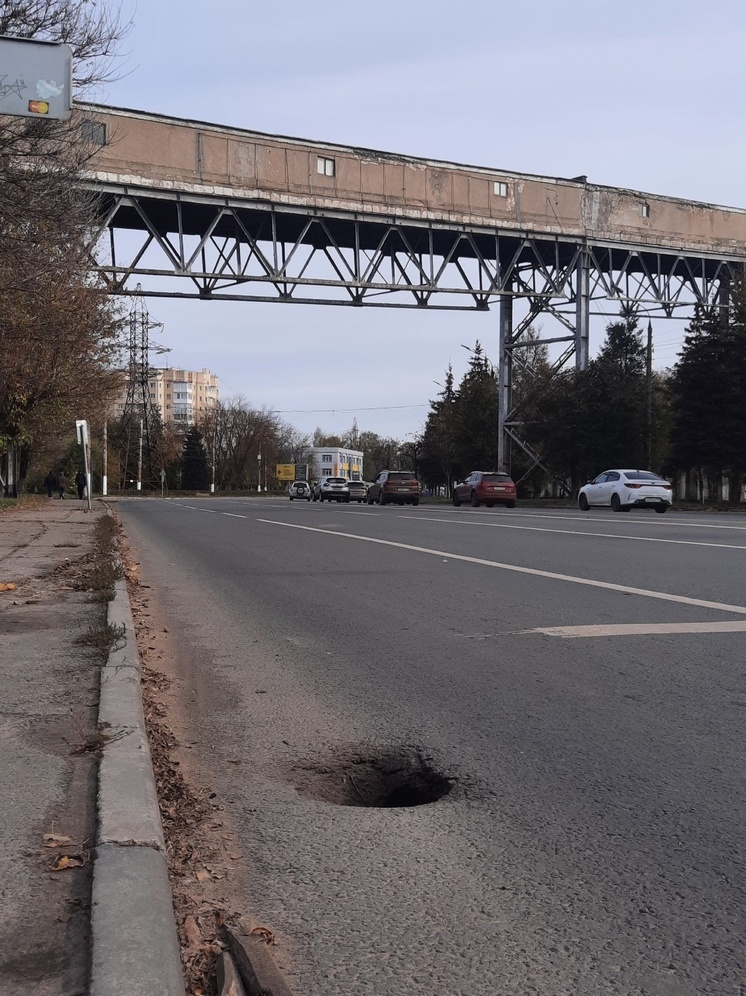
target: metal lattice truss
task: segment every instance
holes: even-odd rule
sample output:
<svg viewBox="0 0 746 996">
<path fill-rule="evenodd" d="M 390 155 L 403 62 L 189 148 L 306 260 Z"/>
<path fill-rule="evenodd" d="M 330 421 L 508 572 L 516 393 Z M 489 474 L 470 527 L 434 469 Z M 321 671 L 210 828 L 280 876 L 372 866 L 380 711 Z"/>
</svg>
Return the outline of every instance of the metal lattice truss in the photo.
<svg viewBox="0 0 746 996">
<path fill-rule="evenodd" d="M 109 236 L 98 245 L 97 268 L 114 294 L 131 294 L 139 281 L 146 295 L 224 300 L 271 301 L 422 308 L 487 309 L 505 294 L 542 302 L 542 309 L 574 303 L 578 294 L 578 273 L 587 268 L 587 298 L 628 301 L 671 317 L 678 308 L 711 301 L 728 261 L 712 256 L 652 251 L 646 248 L 587 244 L 584 240 L 556 235 L 520 233 L 426 221 L 315 212 L 304 208 L 200 197 L 189 200 L 182 193 L 163 196 L 123 189 L 105 192 L 101 201 L 101 228 Z M 154 278 L 180 277 L 180 287 L 154 288 Z"/>
</svg>

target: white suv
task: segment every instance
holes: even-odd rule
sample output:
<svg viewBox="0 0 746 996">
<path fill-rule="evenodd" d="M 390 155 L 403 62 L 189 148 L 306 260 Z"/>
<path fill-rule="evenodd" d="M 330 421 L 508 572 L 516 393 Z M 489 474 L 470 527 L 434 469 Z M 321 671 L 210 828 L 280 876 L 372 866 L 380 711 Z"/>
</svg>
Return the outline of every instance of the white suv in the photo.
<svg viewBox="0 0 746 996">
<path fill-rule="evenodd" d="M 338 477 L 326 476 L 321 478 L 317 485 L 314 487 L 313 496 L 313 501 L 337 500 L 335 501 L 349 503 L 350 495 L 348 481 L 342 477 Z"/>
<path fill-rule="evenodd" d="M 310 501 L 311 499 L 311 489 L 310 484 L 306 481 L 301 481 L 297 480 L 292 482 L 289 488 L 289 497 L 292 502 L 295 498 Z"/>
</svg>

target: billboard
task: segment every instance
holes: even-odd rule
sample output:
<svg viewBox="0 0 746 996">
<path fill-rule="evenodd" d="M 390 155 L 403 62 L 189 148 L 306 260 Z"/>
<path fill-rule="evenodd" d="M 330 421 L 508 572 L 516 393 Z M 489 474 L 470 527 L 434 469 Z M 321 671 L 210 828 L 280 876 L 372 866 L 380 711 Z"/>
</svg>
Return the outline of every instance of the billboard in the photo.
<svg viewBox="0 0 746 996">
<path fill-rule="evenodd" d="M 66 120 L 71 117 L 72 85 L 72 50 L 68 45 L 25 39 L 0 36 L 0 114 Z"/>
<path fill-rule="evenodd" d="M 276 471 L 275 475 L 277 479 L 282 481 L 287 480 L 294 481 L 295 473 L 295 464 L 276 464 Z"/>
</svg>

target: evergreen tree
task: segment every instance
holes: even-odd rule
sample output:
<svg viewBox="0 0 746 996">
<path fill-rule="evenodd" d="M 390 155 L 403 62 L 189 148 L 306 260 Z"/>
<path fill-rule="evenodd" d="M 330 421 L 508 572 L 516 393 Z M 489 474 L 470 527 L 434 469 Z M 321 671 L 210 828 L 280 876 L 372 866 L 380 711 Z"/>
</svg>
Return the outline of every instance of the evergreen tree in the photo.
<svg viewBox="0 0 746 996">
<path fill-rule="evenodd" d="M 202 434 L 196 426 L 192 426 L 185 435 L 182 459 L 182 479 L 181 486 L 183 490 L 197 491 L 208 489 L 210 480 L 210 471 Z"/>
<path fill-rule="evenodd" d="M 462 474 L 478 469 L 489 470 L 497 467 L 498 405 L 498 386 L 496 372 L 485 355 L 481 344 L 477 341 L 471 356 L 469 367 L 459 386 L 456 399 L 455 449 Z"/>
<path fill-rule="evenodd" d="M 716 490 L 723 475 L 730 475 L 731 493 L 738 501 L 744 466 L 744 447 L 746 443 L 746 290 L 742 276 L 735 275 L 730 305 L 726 316 L 715 308 L 698 308 L 688 328 L 679 360 L 675 367 L 671 384 L 673 417 L 671 436 L 671 455 L 674 466 L 682 470 L 693 470 L 709 479 L 711 491 Z"/>
<path fill-rule="evenodd" d="M 419 465 L 424 483 L 430 488 L 445 486 L 450 490 L 451 483 L 458 474 L 458 468 L 456 462 L 456 394 L 452 367 L 449 363 L 442 391 L 431 404 L 431 409 L 428 415 L 422 436 Z"/>
</svg>

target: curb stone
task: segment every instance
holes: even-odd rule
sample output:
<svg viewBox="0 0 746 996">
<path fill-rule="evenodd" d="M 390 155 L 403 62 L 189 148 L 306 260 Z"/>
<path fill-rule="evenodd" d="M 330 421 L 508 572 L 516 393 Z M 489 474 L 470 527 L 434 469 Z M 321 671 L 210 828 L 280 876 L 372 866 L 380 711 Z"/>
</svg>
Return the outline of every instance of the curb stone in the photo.
<svg viewBox="0 0 746 996">
<path fill-rule="evenodd" d="M 115 583 L 115 596 L 108 609 L 108 624 L 121 628 L 123 637 L 110 653 L 101 675 L 99 726 L 106 739 L 98 777 L 96 855 L 93 874 L 91 922 L 92 947 L 90 996 L 184 996 L 185 991 L 154 776 L 144 723 L 140 684 L 140 666 L 133 621 L 124 579 Z"/>
</svg>

